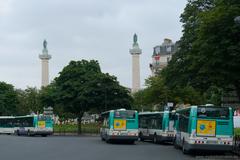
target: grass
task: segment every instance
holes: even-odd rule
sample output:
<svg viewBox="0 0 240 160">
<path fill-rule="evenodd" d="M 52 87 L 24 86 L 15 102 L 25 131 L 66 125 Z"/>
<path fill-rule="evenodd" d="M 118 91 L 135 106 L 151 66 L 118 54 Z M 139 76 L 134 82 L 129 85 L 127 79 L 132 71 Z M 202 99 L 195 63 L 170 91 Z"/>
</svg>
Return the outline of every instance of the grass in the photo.
<svg viewBox="0 0 240 160">
<path fill-rule="evenodd" d="M 234 135 L 236 136 L 240 136 L 240 128 L 235 128 L 234 131 Z"/>
<path fill-rule="evenodd" d="M 61 125 L 54 125 L 54 132 L 57 133 L 77 133 L 78 131 L 78 126 L 75 124 L 65 124 Z M 95 134 L 99 133 L 99 127 L 97 123 L 94 123 L 90 124 L 83 124 L 81 125 L 82 129 L 82 133 L 88 133 Z"/>
</svg>

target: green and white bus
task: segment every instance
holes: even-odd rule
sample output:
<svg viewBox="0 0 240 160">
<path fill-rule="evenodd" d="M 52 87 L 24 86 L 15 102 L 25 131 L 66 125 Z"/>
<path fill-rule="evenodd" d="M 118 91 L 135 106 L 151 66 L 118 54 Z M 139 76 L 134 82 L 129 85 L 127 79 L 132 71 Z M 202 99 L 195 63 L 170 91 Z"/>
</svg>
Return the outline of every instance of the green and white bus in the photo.
<svg viewBox="0 0 240 160">
<path fill-rule="evenodd" d="M 174 133 L 174 127 L 173 129 L 174 121 L 173 116 L 171 111 L 164 111 L 162 112 L 143 112 L 139 113 L 139 137 L 141 141 L 147 140 L 151 140 L 155 143 L 164 142 L 172 142 L 175 136 Z"/>
<path fill-rule="evenodd" d="M 181 147 L 183 152 L 183 153 L 187 153 L 193 150 L 202 150 L 225 151 L 231 151 L 233 144 L 233 113 L 232 108 L 228 107 L 221 107 L 211 106 L 205 105 L 207 106 L 193 106 L 186 108 L 176 110 L 175 123 L 175 128 L 176 134 L 174 142 L 175 147 Z"/>
<path fill-rule="evenodd" d="M 127 142 L 134 143 L 137 139 L 138 141 L 138 112 L 134 110 L 118 109 L 116 110 L 112 110 L 105 112 L 101 114 L 101 119 L 102 125 L 100 129 L 100 133 L 101 139 L 107 141 L 105 142 L 110 142 L 114 140 L 129 141 Z"/>
<path fill-rule="evenodd" d="M 14 117 L 12 116 L 0 116 L 0 133 L 3 134 L 13 134 L 14 132 Z"/>
<path fill-rule="evenodd" d="M 14 118 L 14 130 L 17 135 L 26 135 L 31 136 L 38 135 L 45 136 L 53 134 L 53 120 L 51 116 L 45 115 L 39 114 L 41 115 L 35 115 L 19 116 Z"/>
</svg>

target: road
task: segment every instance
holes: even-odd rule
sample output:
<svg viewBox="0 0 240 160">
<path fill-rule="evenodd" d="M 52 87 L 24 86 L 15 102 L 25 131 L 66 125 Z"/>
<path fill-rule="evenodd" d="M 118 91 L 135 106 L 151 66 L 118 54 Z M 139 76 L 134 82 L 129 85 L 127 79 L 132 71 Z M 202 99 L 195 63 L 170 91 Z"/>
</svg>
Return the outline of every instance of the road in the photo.
<svg viewBox="0 0 240 160">
<path fill-rule="evenodd" d="M 181 160 L 202 159 L 198 157 L 197 158 L 193 155 L 183 155 L 181 151 L 174 149 L 172 145 L 158 145 L 147 142 L 138 142 L 134 145 L 128 144 L 108 144 L 101 141 L 99 137 L 75 137 L 71 136 L 67 137 L 56 136 L 46 137 L 20 137 L 14 136 L 0 135 L 0 159 L 7 160 L 17 160 L 15 159 L 24 160 L 78 160 L 111 160 L 109 159 L 118 160 L 171 160 Z"/>
</svg>

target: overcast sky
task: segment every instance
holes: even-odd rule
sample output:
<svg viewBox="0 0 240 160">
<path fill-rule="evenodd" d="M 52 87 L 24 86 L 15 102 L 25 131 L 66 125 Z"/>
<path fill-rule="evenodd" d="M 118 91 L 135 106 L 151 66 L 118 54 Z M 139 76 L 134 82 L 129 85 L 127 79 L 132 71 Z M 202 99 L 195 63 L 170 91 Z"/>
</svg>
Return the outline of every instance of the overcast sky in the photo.
<svg viewBox="0 0 240 160">
<path fill-rule="evenodd" d="M 131 87 L 131 56 L 128 52 L 132 45 L 132 38 L 134 33 L 137 33 L 139 45 L 143 52 L 140 57 L 141 73 L 141 83 L 143 88 L 145 80 L 151 73 L 149 67 L 154 46 L 162 43 L 164 38 L 171 38 L 174 42 L 180 38 L 182 34 L 182 25 L 179 21 L 179 17 L 183 10 L 186 4 L 186 0 L 37 0 L 0 0 L 0 80 L 12 84 L 17 88 L 25 89 L 28 86 L 40 88 L 41 82 L 41 62 L 38 56 L 42 52 L 42 41 L 47 38 L 49 54 L 53 55 L 49 63 L 50 71 L 50 81 L 54 79 L 58 74 L 71 60 L 92 59 L 98 60 L 101 66 L 103 72 L 107 72 L 117 77 L 121 84 L 127 87 Z"/>
</svg>

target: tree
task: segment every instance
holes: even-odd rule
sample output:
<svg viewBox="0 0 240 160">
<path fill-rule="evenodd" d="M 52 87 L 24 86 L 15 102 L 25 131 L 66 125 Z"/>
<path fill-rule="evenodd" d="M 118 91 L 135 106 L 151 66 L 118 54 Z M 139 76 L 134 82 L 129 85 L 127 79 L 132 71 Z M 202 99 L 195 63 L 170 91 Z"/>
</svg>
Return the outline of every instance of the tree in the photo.
<svg viewBox="0 0 240 160">
<path fill-rule="evenodd" d="M 40 94 L 39 90 L 35 87 L 28 87 L 28 88 L 24 90 L 20 89 L 16 89 L 17 97 L 18 98 L 17 113 L 19 115 L 27 115 L 33 113 L 31 112 L 38 113 L 39 113 L 43 111 L 43 107 L 40 100 Z"/>
<path fill-rule="evenodd" d="M 177 86 L 173 89 L 169 89 L 166 83 L 162 77 L 158 75 L 159 76 L 152 77 L 146 80 L 146 86 L 148 87 L 134 94 L 134 101 L 136 106 L 137 104 L 137 108 L 151 110 L 154 108 L 159 110 L 163 110 L 165 105 L 168 103 L 166 102 L 172 102 L 176 105 L 181 104 L 201 104 L 203 101 L 203 96 L 201 96 L 200 92 L 196 91 L 193 87 L 188 85 L 184 87 Z M 147 107 L 141 107 L 143 106 L 149 106 Z"/>
<path fill-rule="evenodd" d="M 188 3 L 185 8 L 183 13 L 181 15 L 181 21 L 183 24 L 183 35 L 178 43 L 179 44 L 179 48 L 177 52 L 173 55 L 172 59 L 169 63 L 167 67 L 165 68 L 161 74 L 165 79 L 167 86 L 171 88 L 169 89 L 173 89 L 178 86 L 179 86 L 183 87 L 187 85 L 190 85 L 194 87 L 199 87 L 198 83 L 193 82 L 192 79 L 196 76 L 198 72 L 198 68 L 199 68 L 201 64 L 199 64 L 197 58 L 195 58 L 196 52 L 193 48 L 193 44 L 196 40 L 197 38 L 198 28 L 200 24 L 199 17 L 200 13 L 206 12 L 210 10 L 214 7 L 214 0 L 188 0 Z"/>
<path fill-rule="evenodd" d="M 167 67 L 163 71 L 161 74 L 164 78 L 167 85 L 170 89 L 175 89 L 178 85 L 179 87 L 192 86 L 197 91 L 202 94 L 209 93 L 210 88 L 216 87 L 224 91 L 230 86 L 234 86 L 237 91 L 239 99 L 240 97 L 240 77 L 239 73 L 240 63 L 240 27 L 234 22 L 234 18 L 240 14 L 240 2 L 236 0 L 221 0 L 217 1 L 211 0 L 189 0 L 184 12 L 181 16 L 181 20 L 183 23 L 183 35 L 179 42 L 179 49 L 172 59 Z"/>
<path fill-rule="evenodd" d="M 17 111 L 17 106 L 18 102 L 17 95 L 16 91 L 15 91 L 13 86 L 4 82 L 0 82 L 0 115 L 3 116 L 16 115 Z"/>
<path fill-rule="evenodd" d="M 199 16 L 199 19 L 201 22 L 198 29 L 197 39 L 194 43 L 194 47 L 197 52 L 198 63 L 201 63 L 201 67 L 199 67 L 198 75 L 195 79 L 204 79 L 209 84 L 225 89 L 226 87 L 233 86 L 236 88 L 239 99 L 240 97 L 240 76 L 239 72 L 240 66 L 240 26 L 234 22 L 234 18 L 239 15 L 240 11 L 240 2 L 236 0 L 220 0 L 215 2 L 215 7 Z"/>
<path fill-rule="evenodd" d="M 98 62 L 93 60 L 88 61 L 84 60 L 80 61 L 72 61 L 60 72 L 60 76 L 55 79 L 56 84 L 55 104 L 61 104 L 66 112 L 72 113 L 78 117 L 78 130 L 81 134 L 81 119 L 84 112 L 96 110 L 97 111 L 102 111 L 104 110 L 118 108 L 123 105 L 130 109 L 132 99 L 129 94 L 126 88 L 120 86 L 116 78 L 107 74 L 102 73 Z"/>
</svg>

